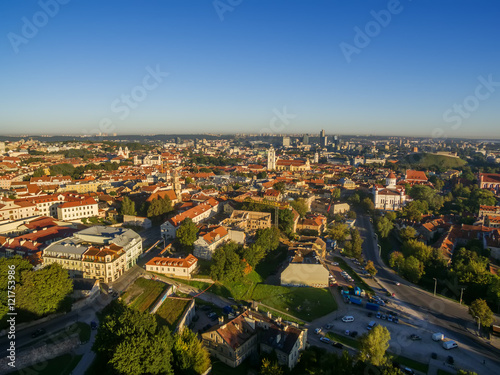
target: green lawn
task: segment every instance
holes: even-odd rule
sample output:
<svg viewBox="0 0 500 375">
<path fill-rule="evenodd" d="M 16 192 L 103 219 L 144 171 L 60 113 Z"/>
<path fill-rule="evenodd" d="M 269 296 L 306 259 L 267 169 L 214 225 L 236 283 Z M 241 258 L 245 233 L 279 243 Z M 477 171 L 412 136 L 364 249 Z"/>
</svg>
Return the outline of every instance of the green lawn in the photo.
<svg viewBox="0 0 500 375">
<path fill-rule="evenodd" d="M 359 349 L 359 341 L 350 337 L 345 335 L 339 334 L 329 331 L 326 333 L 326 337 L 327 337 L 334 341 L 340 342 L 353 348 L 358 349 Z"/>
<path fill-rule="evenodd" d="M 81 359 L 83 355 L 78 355 L 64 354 L 64 355 L 57 357 L 29 367 L 24 368 L 18 371 L 9 373 L 9 375 L 24 375 L 28 374 L 47 375 L 51 375 L 55 374 L 62 375 L 67 375 L 71 374 L 73 370 L 77 365 Z"/>
<path fill-rule="evenodd" d="M 178 299 L 174 298 L 167 298 L 160 307 L 155 314 L 160 318 L 158 320 L 162 323 L 166 324 L 171 330 L 175 329 L 179 320 L 190 302 L 189 300 Z"/>
<path fill-rule="evenodd" d="M 402 356 L 397 356 L 393 358 L 393 361 L 400 363 L 400 364 L 423 373 L 427 374 L 427 373 L 429 369 L 429 365 L 413 360 L 413 359 Z"/>
<path fill-rule="evenodd" d="M 340 257 L 334 257 L 334 261 L 338 262 L 340 267 L 341 268 L 347 272 L 355 281 L 358 286 L 365 290 L 366 294 L 367 293 L 375 294 L 372 288 L 368 286 L 364 280 Z"/>
<path fill-rule="evenodd" d="M 293 315 L 300 319 L 311 321 L 327 314 L 337 309 L 337 306 L 334 298 L 329 290 L 325 288 L 324 289 L 303 287 L 287 287 L 263 284 L 257 284 L 252 294 L 252 299 L 256 300 L 276 309 Z"/>
<path fill-rule="evenodd" d="M 142 278 L 138 278 L 126 291 L 121 298 L 128 304 L 132 307 L 138 310 L 143 312 L 150 308 L 151 305 L 156 301 L 163 291 L 167 288 L 167 284 L 157 281 Z"/>
</svg>

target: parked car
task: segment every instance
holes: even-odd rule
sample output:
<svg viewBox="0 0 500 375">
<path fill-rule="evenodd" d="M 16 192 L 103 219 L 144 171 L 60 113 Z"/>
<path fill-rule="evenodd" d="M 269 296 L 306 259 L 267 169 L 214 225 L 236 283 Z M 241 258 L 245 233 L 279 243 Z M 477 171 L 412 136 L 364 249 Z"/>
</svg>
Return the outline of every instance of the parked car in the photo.
<svg viewBox="0 0 500 375">
<path fill-rule="evenodd" d="M 344 316 L 342 319 L 342 321 L 347 323 L 348 322 L 352 322 L 354 321 L 354 317 L 352 316 Z"/>
<path fill-rule="evenodd" d="M 32 333 L 31 337 L 34 338 L 38 337 L 45 334 L 46 333 L 45 329 L 38 329 Z"/>
<path fill-rule="evenodd" d="M 454 363 L 454 357 L 452 356 L 448 356 L 447 359 L 447 363 L 451 365 L 455 364 Z"/>
<path fill-rule="evenodd" d="M 333 325 L 329 324 L 328 323 L 325 327 L 325 329 L 329 330 L 329 329 L 333 328 Z"/>
<path fill-rule="evenodd" d="M 412 375 L 416 374 L 415 373 L 413 370 L 407 367 L 403 367 L 402 370 L 405 374 Z"/>
<path fill-rule="evenodd" d="M 96 330 L 98 328 L 98 324 L 94 321 L 92 321 L 90 325 L 90 326 L 92 330 Z"/>
<path fill-rule="evenodd" d="M 343 349 L 343 344 L 342 344 L 338 342 L 333 342 L 332 345 L 333 346 L 340 349 Z"/>
<path fill-rule="evenodd" d="M 335 266 L 339 266 L 339 263 L 337 262 L 333 262 L 332 265 Z"/>
<path fill-rule="evenodd" d="M 325 337 L 321 337 L 320 340 L 321 342 L 329 344 L 331 343 L 331 340 L 329 338 Z"/>
<path fill-rule="evenodd" d="M 379 311 L 376 316 L 376 318 L 381 319 L 382 315 Z"/>
<path fill-rule="evenodd" d="M 419 336 L 415 334 L 411 334 L 409 337 L 410 339 L 414 341 L 420 340 L 423 339 Z"/>
<path fill-rule="evenodd" d="M 314 334 L 318 334 L 316 335 L 320 334 L 321 330 L 321 328 L 316 328 L 314 332 L 316 333 Z"/>
</svg>

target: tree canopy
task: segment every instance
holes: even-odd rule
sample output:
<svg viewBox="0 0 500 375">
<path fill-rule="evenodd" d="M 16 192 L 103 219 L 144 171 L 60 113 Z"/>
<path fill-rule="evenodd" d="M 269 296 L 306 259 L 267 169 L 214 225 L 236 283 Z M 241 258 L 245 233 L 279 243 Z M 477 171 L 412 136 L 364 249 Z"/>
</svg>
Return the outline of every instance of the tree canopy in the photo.
<svg viewBox="0 0 500 375">
<path fill-rule="evenodd" d="M 121 209 L 121 214 L 124 215 L 130 215 L 134 216 L 137 215 L 136 209 L 135 206 L 135 202 L 134 202 L 127 197 L 124 197 L 122 202 Z"/>
<path fill-rule="evenodd" d="M 58 311 L 62 306 L 65 299 L 73 290 L 73 284 L 67 271 L 58 264 L 52 264 L 36 271 L 24 271 L 21 275 L 21 282 L 16 289 L 16 304 L 18 309 L 36 317 L 40 317 Z"/>
<path fill-rule="evenodd" d="M 197 239 L 198 229 L 196 225 L 190 218 L 186 218 L 181 224 L 177 230 L 176 235 L 178 242 L 185 248 L 191 248 Z"/>
<path fill-rule="evenodd" d="M 469 308 L 469 314 L 474 318 L 480 318 L 480 324 L 484 327 L 490 327 L 494 320 L 493 316 L 493 312 L 491 310 L 488 306 L 485 300 L 481 299 L 475 299 L 471 304 Z"/>
<path fill-rule="evenodd" d="M 360 348 L 359 355 L 360 359 L 375 366 L 384 366 L 387 362 L 386 352 L 389 347 L 389 342 L 391 337 L 387 328 L 381 325 L 377 325 L 371 329 L 369 333 L 362 336 L 360 340 Z"/>
</svg>

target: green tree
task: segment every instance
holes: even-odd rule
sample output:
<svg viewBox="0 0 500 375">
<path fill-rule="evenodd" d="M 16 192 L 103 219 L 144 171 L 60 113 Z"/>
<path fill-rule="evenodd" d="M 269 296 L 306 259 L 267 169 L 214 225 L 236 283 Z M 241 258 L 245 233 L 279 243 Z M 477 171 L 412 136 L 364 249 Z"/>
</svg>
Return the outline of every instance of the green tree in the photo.
<svg viewBox="0 0 500 375">
<path fill-rule="evenodd" d="M 405 261 L 404 255 L 401 252 L 395 251 L 391 253 L 389 259 L 389 263 L 390 267 L 395 268 L 395 267 L 399 270 L 403 268 Z"/>
<path fill-rule="evenodd" d="M 407 241 L 415 238 L 417 234 L 416 230 L 413 227 L 409 226 L 401 229 L 400 228 L 399 234 L 401 238 L 403 241 Z"/>
<path fill-rule="evenodd" d="M 158 327 L 155 316 L 147 312 L 143 312 L 130 308 L 115 300 L 102 311 L 104 318 L 99 326 L 95 341 L 92 349 L 103 357 L 106 362 L 116 373 L 129 375 L 138 374 L 164 374 L 173 375 L 172 360 L 172 337 L 167 327 Z"/>
<path fill-rule="evenodd" d="M 256 238 L 255 243 L 256 245 L 261 247 L 267 253 L 268 253 L 277 249 L 279 245 L 280 241 L 280 234 L 279 229 L 274 227 L 270 228 L 261 229 L 257 230 L 255 238 Z"/>
<path fill-rule="evenodd" d="M 292 210 L 286 209 L 282 209 L 278 210 L 278 224 L 279 228 L 282 232 L 288 236 L 289 236 L 293 233 L 293 229 L 294 217 Z"/>
<path fill-rule="evenodd" d="M 378 218 L 378 220 L 376 220 L 376 228 L 382 238 L 387 238 L 394 226 L 394 224 L 384 216 L 385 217 Z"/>
<path fill-rule="evenodd" d="M 216 249 L 212 257 L 212 263 L 210 271 L 211 278 L 215 280 L 232 282 L 240 280 L 243 276 L 245 265 L 241 260 L 238 253 L 241 253 L 241 246 L 234 242 L 230 241 Z"/>
<path fill-rule="evenodd" d="M 135 202 L 134 202 L 127 197 L 124 197 L 121 207 L 121 214 L 124 215 L 130 215 L 134 216 L 138 214 L 137 213 L 135 207 Z"/>
<path fill-rule="evenodd" d="M 258 178 L 256 179 L 263 179 L 267 178 L 267 173 L 266 171 L 262 171 L 258 173 L 257 173 L 256 177 Z"/>
<path fill-rule="evenodd" d="M 295 200 L 290 203 L 293 208 L 298 212 L 301 218 L 305 217 L 306 213 L 307 215 L 308 209 L 307 204 L 303 198 L 298 198 L 300 199 Z"/>
<path fill-rule="evenodd" d="M 372 277 L 376 275 L 377 274 L 377 270 L 374 265 L 373 261 L 369 260 L 371 261 L 368 261 L 365 267 L 365 269 Z"/>
<path fill-rule="evenodd" d="M 493 313 L 487 304 L 485 300 L 481 299 L 475 299 L 471 304 L 469 308 L 469 314 L 475 319 L 480 319 L 480 325 L 484 327 L 490 327 L 494 320 Z"/>
<path fill-rule="evenodd" d="M 396 220 L 397 216 L 397 214 L 396 213 L 392 211 L 389 211 L 384 215 L 389 221 L 394 222 Z"/>
<path fill-rule="evenodd" d="M 424 263 L 424 264 L 428 262 L 431 257 L 433 252 L 433 248 L 424 244 L 424 243 L 415 239 L 410 239 L 403 244 L 402 250 L 405 257 L 414 256 L 419 260 Z"/>
<path fill-rule="evenodd" d="M 331 197 L 335 200 L 340 198 L 341 194 L 341 190 L 338 188 L 334 188 L 332 191 Z"/>
<path fill-rule="evenodd" d="M 22 282 L 21 286 L 17 288 L 16 298 L 17 308 L 37 316 L 41 316 L 56 312 L 61 307 L 64 300 L 73 290 L 73 284 L 66 269 L 63 269 L 59 264 L 55 263 L 36 271 L 27 271 L 22 274 Z"/>
<path fill-rule="evenodd" d="M 359 356 L 361 360 L 370 363 L 375 366 L 384 366 L 387 362 L 386 352 L 389 347 L 389 342 L 391 337 L 389 332 L 385 326 L 377 325 L 371 329 L 369 333 L 362 336 L 360 340 L 360 347 Z"/>
<path fill-rule="evenodd" d="M 427 213 L 428 209 L 428 204 L 424 201 L 414 200 L 406 205 L 403 209 L 403 216 L 407 217 L 409 220 L 416 221 L 420 221 L 422 217 L 423 214 Z"/>
<path fill-rule="evenodd" d="M 339 241 L 344 241 L 347 236 L 348 232 L 348 228 L 347 225 L 342 223 L 336 222 L 328 229 L 328 235 L 333 239 Z"/>
<path fill-rule="evenodd" d="M 369 213 L 374 211 L 375 207 L 373 201 L 370 197 L 367 197 L 363 199 L 361 203 L 362 208 Z"/>
<path fill-rule="evenodd" d="M 174 335 L 173 355 L 174 361 L 175 373 L 192 374 L 203 374 L 211 365 L 209 353 L 198 338 L 197 335 L 187 328 L 184 328 L 181 333 Z"/>
<path fill-rule="evenodd" d="M 261 375 L 283 375 L 284 373 L 282 369 L 276 361 L 272 361 L 266 358 L 263 358 L 262 361 L 260 372 Z"/>
<path fill-rule="evenodd" d="M 346 242 L 344 246 L 344 250 L 348 256 L 351 256 L 357 259 L 361 259 L 362 251 L 362 245 L 363 241 L 357 229 L 354 228 L 350 230 L 351 238 L 351 240 Z"/>
<path fill-rule="evenodd" d="M 425 272 L 424 271 L 424 266 L 422 262 L 414 256 L 409 256 L 405 261 L 403 268 L 403 272 L 406 278 L 410 281 L 414 283 L 418 283 L 418 282 Z"/>
<path fill-rule="evenodd" d="M 176 232 L 176 236 L 179 243 L 185 248 L 191 248 L 197 239 L 198 228 L 194 222 L 189 218 L 185 218 L 179 227 Z"/>
<path fill-rule="evenodd" d="M 266 253 L 265 249 L 255 243 L 244 249 L 242 254 L 241 255 L 242 259 L 243 259 L 253 268 L 255 268 L 265 256 L 267 254 Z"/>
<path fill-rule="evenodd" d="M 281 181 L 279 181 L 273 185 L 273 189 L 277 190 L 278 191 L 282 194 L 284 194 L 285 190 L 285 182 Z"/>
</svg>

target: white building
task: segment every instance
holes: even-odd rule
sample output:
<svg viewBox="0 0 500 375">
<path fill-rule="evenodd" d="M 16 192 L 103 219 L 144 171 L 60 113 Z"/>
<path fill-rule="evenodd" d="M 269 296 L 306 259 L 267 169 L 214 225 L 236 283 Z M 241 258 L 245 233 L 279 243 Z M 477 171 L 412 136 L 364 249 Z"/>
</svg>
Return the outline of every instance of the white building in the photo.
<svg viewBox="0 0 500 375">
<path fill-rule="evenodd" d="M 11 221 L 34 216 L 39 214 L 36 205 L 32 203 L 21 200 L 15 200 L 5 199 L 0 201 L 0 220 L 9 220 Z"/>
<path fill-rule="evenodd" d="M 406 203 L 409 199 L 405 192 L 404 187 L 400 185 L 396 185 L 397 181 L 396 177 L 392 171 L 386 178 L 386 187 L 375 185 L 373 189 L 374 199 L 374 203 L 375 209 L 385 210 L 392 211 L 396 211 L 401 210 Z"/>
<path fill-rule="evenodd" d="M 42 260 L 45 266 L 56 262 L 69 271 L 70 276 L 97 279 L 103 282 L 113 282 L 125 272 L 136 264 L 139 256 L 142 252 L 142 238 L 136 233 L 130 229 L 101 226 L 94 226 L 76 233 L 71 237 L 53 243 L 43 250 Z"/>
<path fill-rule="evenodd" d="M 274 148 L 271 146 L 267 153 L 267 170 L 271 171 L 276 169 L 276 157 Z"/>
<path fill-rule="evenodd" d="M 207 260 L 211 260 L 213 254 L 216 248 L 221 245 L 230 240 L 229 232 L 222 226 L 218 226 L 211 229 L 205 233 L 202 233 L 199 237 L 194 243 L 194 248 L 193 255 L 199 258 Z"/>
<path fill-rule="evenodd" d="M 146 271 L 156 272 L 159 273 L 164 274 L 170 277 L 175 277 L 190 278 L 192 273 L 196 268 L 198 259 L 190 253 L 186 258 L 169 258 L 157 257 L 153 258 L 146 263 Z"/>
<path fill-rule="evenodd" d="M 93 198 L 89 197 L 78 201 L 65 202 L 57 207 L 57 215 L 59 220 L 63 220 L 68 221 L 98 216 L 98 204 Z"/>
</svg>

